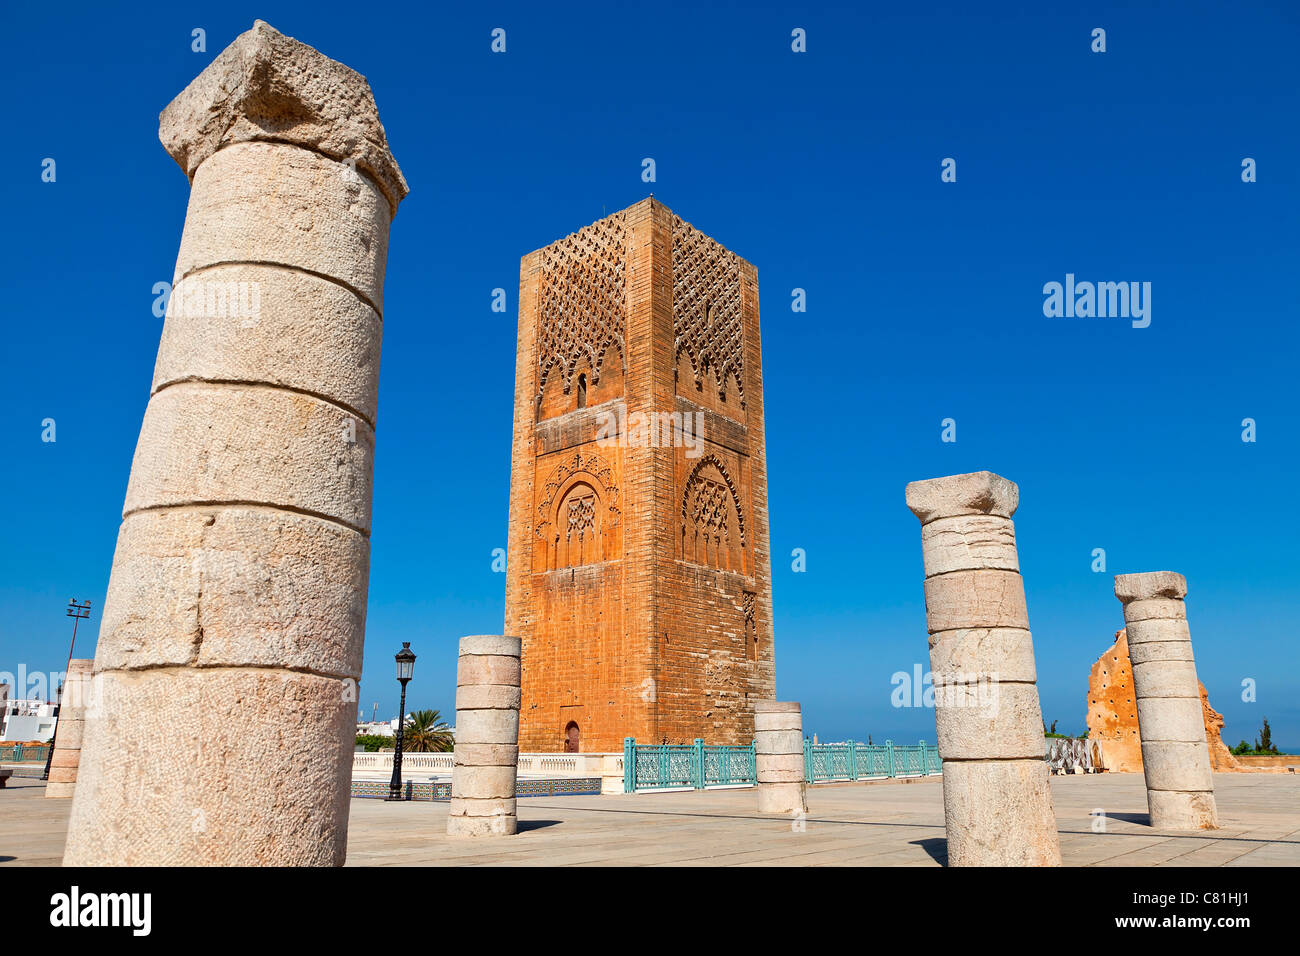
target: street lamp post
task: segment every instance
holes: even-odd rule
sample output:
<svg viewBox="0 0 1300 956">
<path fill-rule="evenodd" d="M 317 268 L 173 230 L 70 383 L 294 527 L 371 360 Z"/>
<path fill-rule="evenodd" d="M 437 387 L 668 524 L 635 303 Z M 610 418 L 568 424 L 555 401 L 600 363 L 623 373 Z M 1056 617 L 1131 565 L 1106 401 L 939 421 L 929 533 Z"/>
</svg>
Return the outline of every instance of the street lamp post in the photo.
<svg viewBox="0 0 1300 956">
<path fill-rule="evenodd" d="M 412 678 L 416 656 L 410 649 L 409 642 L 403 642 L 402 650 L 395 655 L 397 678 L 401 686 L 401 691 L 392 776 L 390 782 L 389 801 L 403 800 L 401 772 L 406 685 Z"/>
<path fill-rule="evenodd" d="M 66 614 L 74 620 L 74 628 L 69 651 L 68 663 L 65 669 L 65 678 L 59 689 L 58 698 L 55 702 L 61 713 L 61 693 L 66 681 L 67 670 L 69 669 L 74 651 L 77 628 L 80 620 L 89 617 L 92 602 L 78 603 L 76 599 L 70 599 Z M 53 736 L 50 741 L 45 768 L 41 778 L 44 781 L 48 781 L 51 768 L 55 740 Z M 57 720 L 56 722 L 56 736 L 57 734 Z"/>
</svg>

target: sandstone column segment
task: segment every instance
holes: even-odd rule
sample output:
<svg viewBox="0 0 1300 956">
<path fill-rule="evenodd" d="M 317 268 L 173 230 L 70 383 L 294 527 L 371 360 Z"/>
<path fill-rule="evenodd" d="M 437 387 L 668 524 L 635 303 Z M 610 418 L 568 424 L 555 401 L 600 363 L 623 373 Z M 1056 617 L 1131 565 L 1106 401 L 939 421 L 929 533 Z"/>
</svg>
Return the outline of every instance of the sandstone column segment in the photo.
<svg viewBox="0 0 1300 956">
<path fill-rule="evenodd" d="M 352 744 L 367 597 L 373 456 L 384 272 L 390 223 L 408 188 L 389 149 L 369 85 L 360 74 L 258 21 L 214 60 L 160 115 L 160 139 L 191 180 L 192 189 L 151 391 L 132 466 L 94 666 L 100 705 L 88 723 L 64 859 L 68 865 L 341 865 L 345 859 Z"/>
<path fill-rule="evenodd" d="M 1132 669 L 1142 755 L 1151 825 L 1159 829 L 1193 830 L 1218 828 L 1217 812 L 1199 683 L 1196 674 L 1185 605 L 1186 583 L 1184 576 L 1168 570 L 1115 576 L 1115 594 L 1122 603 Z"/>
<path fill-rule="evenodd" d="M 55 739 L 51 742 L 54 749 L 45 796 L 49 798 L 71 798 L 75 790 L 84 731 L 84 723 L 90 695 L 93 659 L 75 659 L 70 661 L 60 699 Z"/>
<path fill-rule="evenodd" d="M 1060 866 L 1059 840 L 1050 788 L 1032 644 L 1012 518 L 1019 503 L 1016 484 L 987 471 L 908 483 L 906 504 L 921 522 L 927 620 L 939 752 L 943 762 L 943 786 L 949 866 Z"/>
<path fill-rule="evenodd" d="M 755 726 L 756 778 L 759 813 L 800 814 L 807 812 L 804 755 L 804 743 L 800 702 L 754 701 Z"/>
<path fill-rule="evenodd" d="M 516 801 L 519 719 L 521 696 L 521 638 L 507 636 L 483 635 L 461 638 L 457 670 L 457 714 L 452 793 L 447 826 L 448 835 L 469 837 L 514 835 L 517 831 Z"/>
</svg>

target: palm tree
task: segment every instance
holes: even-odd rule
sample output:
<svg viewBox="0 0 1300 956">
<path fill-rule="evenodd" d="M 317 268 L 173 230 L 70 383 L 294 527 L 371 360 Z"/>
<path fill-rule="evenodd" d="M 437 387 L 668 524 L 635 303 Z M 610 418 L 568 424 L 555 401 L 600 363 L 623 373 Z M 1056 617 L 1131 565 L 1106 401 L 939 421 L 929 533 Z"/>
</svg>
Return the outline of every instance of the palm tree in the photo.
<svg viewBox="0 0 1300 956">
<path fill-rule="evenodd" d="M 403 749 L 410 752 L 452 752 L 454 745 L 454 739 L 447 724 L 442 719 L 439 710 L 420 710 L 409 714 L 403 729 Z"/>
</svg>

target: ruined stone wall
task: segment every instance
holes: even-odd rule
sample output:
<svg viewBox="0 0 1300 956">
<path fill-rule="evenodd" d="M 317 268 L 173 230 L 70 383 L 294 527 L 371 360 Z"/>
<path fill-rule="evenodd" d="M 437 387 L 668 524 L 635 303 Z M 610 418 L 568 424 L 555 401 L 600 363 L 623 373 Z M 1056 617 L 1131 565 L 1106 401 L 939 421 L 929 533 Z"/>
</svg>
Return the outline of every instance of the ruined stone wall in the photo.
<svg viewBox="0 0 1300 956">
<path fill-rule="evenodd" d="M 1210 705 L 1208 699 L 1208 692 L 1203 683 L 1199 683 L 1199 689 L 1210 760 L 1212 770 L 1219 772 L 1237 771 L 1244 769 L 1222 740 L 1221 733 L 1224 722 L 1223 716 Z"/>
<path fill-rule="evenodd" d="M 525 257 L 522 262 L 505 630 L 524 639 L 520 747 L 542 751 L 562 749 L 567 725 L 577 724 L 582 751 L 621 750 L 623 737 L 672 742 L 742 742 L 753 736 L 752 699 L 775 696 L 756 270 L 686 224 L 660 203 L 647 199 Z M 702 435 L 695 450 L 661 428 L 673 413 L 690 430 L 699 421 Z"/>
<path fill-rule="evenodd" d="M 1089 682 L 1087 724 L 1089 738 L 1101 741 L 1103 746 L 1103 762 L 1109 772 L 1142 772 L 1142 763 L 1136 704 L 1133 689 L 1132 669 L 1129 657 L 1126 630 L 1116 631 L 1114 646 L 1103 654 L 1092 667 Z"/>
</svg>

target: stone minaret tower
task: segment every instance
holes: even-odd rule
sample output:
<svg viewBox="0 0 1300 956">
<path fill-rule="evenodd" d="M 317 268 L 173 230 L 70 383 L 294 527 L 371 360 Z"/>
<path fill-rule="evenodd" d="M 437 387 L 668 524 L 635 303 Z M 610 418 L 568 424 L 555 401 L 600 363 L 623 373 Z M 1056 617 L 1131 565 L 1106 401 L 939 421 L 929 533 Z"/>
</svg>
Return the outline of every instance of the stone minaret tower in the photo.
<svg viewBox="0 0 1300 956">
<path fill-rule="evenodd" d="M 505 631 L 523 638 L 520 748 L 529 751 L 621 751 L 625 736 L 656 743 L 742 743 L 753 738 L 753 700 L 775 697 L 770 563 L 757 269 L 648 198 L 522 258 L 521 270 Z"/>
</svg>

